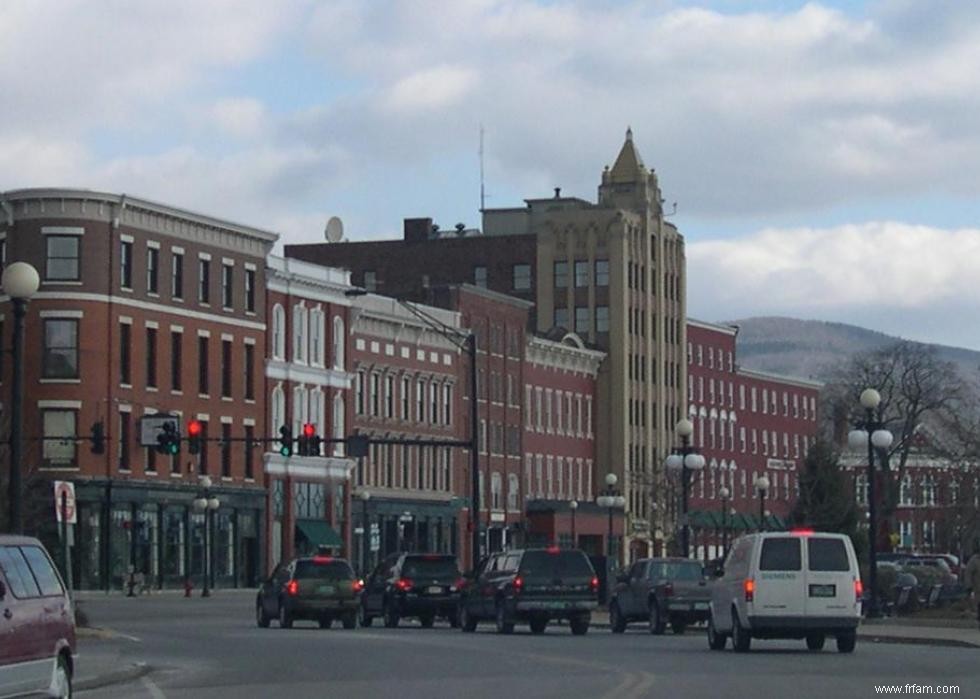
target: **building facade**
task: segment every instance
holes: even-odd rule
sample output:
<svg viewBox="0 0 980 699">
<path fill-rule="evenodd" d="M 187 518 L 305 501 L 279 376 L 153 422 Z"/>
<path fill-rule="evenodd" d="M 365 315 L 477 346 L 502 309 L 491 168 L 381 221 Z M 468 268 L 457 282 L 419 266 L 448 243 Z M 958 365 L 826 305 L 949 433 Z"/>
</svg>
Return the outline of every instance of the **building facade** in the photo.
<svg viewBox="0 0 980 699">
<path fill-rule="evenodd" d="M 191 504 L 201 495 L 200 476 L 209 475 L 221 507 L 214 514 L 212 578 L 221 585 L 253 585 L 263 567 L 262 524 L 266 513 L 262 461 L 245 440 L 263 424 L 262 356 L 266 326 L 264 264 L 276 234 L 124 195 L 66 189 L 28 189 L 0 194 L 0 234 L 4 262 L 27 261 L 40 272 L 40 288 L 29 303 L 25 324 L 24 403 L 25 520 L 46 540 L 56 536 L 51 480 L 66 480 L 75 483 L 78 517 L 71 539 L 72 578 L 78 588 L 118 587 L 130 571 L 141 572 L 152 586 L 176 585 L 191 577 L 200 582 L 204 569 L 205 519 Z M 176 456 L 163 456 L 141 439 L 141 418 L 161 413 L 172 415 L 184 436 L 187 420 L 200 420 L 204 441 L 199 454 L 188 454 L 186 441 Z M 8 406 L 12 365 L 3 363 L 3 403 Z M 2 331 L 3 347 L 11 346 L 12 321 Z M 0 313 L 11 319 L 9 298 L 2 298 Z"/>
</svg>

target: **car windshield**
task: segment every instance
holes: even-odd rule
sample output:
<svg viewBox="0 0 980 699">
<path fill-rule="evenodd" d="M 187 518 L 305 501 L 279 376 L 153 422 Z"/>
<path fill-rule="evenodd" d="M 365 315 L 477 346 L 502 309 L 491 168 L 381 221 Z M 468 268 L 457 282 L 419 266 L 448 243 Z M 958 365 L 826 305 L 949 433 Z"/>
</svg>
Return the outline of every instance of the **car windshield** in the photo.
<svg viewBox="0 0 980 699">
<path fill-rule="evenodd" d="M 405 560 L 402 570 L 402 576 L 409 578 L 454 578 L 460 575 L 455 559 L 448 557 L 439 557 L 427 558 L 422 557 L 418 558 L 409 558 Z"/>
<path fill-rule="evenodd" d="M 585 578 L 591 578 L 594 574 L 592 567 L 586 556 L 581 551 L 561 551 L 557 552 L 541 551 L 528 551 L 523 556 L 520 567 L 520 572 L 523 577 L 530 580 L 543 580 Z"/>
<path fill-rule="evenodd" d="M 333 559 L 329 560 L 308 559 L 297 561 L 294 577 L 300 580 L 316 579 L 321 580 L 351 580 L 354 576 L 352 569 L 346 561 Z"/>
</svg>

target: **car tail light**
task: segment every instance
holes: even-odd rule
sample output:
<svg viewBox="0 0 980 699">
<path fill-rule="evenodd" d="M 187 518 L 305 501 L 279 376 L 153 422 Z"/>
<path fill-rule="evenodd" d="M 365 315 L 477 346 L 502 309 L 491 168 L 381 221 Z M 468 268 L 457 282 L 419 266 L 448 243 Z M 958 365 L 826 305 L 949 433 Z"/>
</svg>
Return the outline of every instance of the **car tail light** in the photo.
<svg viewBox="0 0 980 699">
<path fill-rule="evenodd" d="M 522 592 L 524 584 L 523 578 L 519 575 L 513 579 L 512 585 L 516 594 L 520 594 Z"/>
<path fill-rule="evenodd" d="M 747 579 L 743 582 L 744 596 L 746 602 L 753 602 L 755 589 L 754 579 Z"/>
<path fill-rule="evenodd" d="M 285 587 L 287 594 L 291 596 L 297 596 L 299 589 L 298 581 L 294 580 L 290 580 Z"/>
<path fill-rule="evenodd" d="M 326 555 L 317 555 L 313 557 L 314 564 L 323 565 L 328 564 L 334 559 L 330 556 Z"/>
<path fill-rule="evenodd" d="M 674 591 L 672 583 L 669 582 L 664 585 L 664 595 L 667 597 L 673 596 Z"/>
<path fill-rule="evenodd" d="M 590 581 L 590 589 L 592 593 L 598 593 L 599 588 L 600 584 L 599 578 L 597 576 L 593 576 Z"/>
<path fill-rule="evenodd" d="M 450 591 L 459 591 L 465 588 L 467 584 L 466 578 L 460 577 L 454 583 Z"/>
<path fill-rule="evenodd" d="M 402 577 L 397 580 L 395 584 L 396 588 L 401 591 L 407 591 L 413 588 L 414 584 L 413 580 L 406 578 Z"/>
<path fill-rule="evenodd" d="M 547 553 L 552 555 L 556 555 L 560 553 L 560 549 L 557 545 L 553 545 L 546 548 Z"/>
<path fill-rule="evenodd" d="M 863 592 L 863 584 L 860 579 L 856 579 L 854 582 L 856 601 L 858 603 L 862 602 Z"/>
<path fill-rule="evenodd" d="M 361 592 L 364 588 L 364 581 L 361 579 L 355 579 L 352 583 L 352 589 L 354 593 Z"/>
</svg>

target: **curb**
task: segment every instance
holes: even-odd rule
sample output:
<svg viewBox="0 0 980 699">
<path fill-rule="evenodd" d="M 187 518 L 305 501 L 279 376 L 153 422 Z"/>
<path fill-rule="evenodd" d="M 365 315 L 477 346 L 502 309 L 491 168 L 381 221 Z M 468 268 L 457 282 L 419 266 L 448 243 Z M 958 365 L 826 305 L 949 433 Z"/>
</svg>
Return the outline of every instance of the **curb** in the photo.
<svg viewBox="0 0 980 699">
<path fill-rule="evenodd" d="M 859 634 L 858 639 L 867 642 L 889 644 L 901 644 L 920 645 L 980 649 L 980 643 L 975 643 L 954 639 L 919 637 L 889 635 Z"/>
<path fill-rule="evenodd" d="M 80 691 L 102 688 L 110 685 L 123 683 L 132 681 L 150 673 L 153 668 L 145 662 L 139 662 L 120 669 L 92 677 L 81 677 L 73 683 L 73 690 Z"/>
</svg>

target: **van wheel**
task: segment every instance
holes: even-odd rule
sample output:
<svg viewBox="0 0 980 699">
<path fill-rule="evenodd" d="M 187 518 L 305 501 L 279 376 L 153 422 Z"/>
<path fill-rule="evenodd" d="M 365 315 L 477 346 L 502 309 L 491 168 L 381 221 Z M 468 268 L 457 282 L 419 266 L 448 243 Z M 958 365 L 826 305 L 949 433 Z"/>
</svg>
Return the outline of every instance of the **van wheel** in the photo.
<svg viewBox="0 0 980 699">
<path fill-rule="evenodd" d="M 707 635 L 709 647 L 712 650 L 724 650 L 727 643 L 727 637 L 724 635 L 717 632 L 714 625 L 713 617 L 709 617 L 707 628 Z"/>
<path fill-rule="evenodd" d="M 814 633 L 806 635 L 806 644 L 809 651 L 821 651 L 825 644 L 825 635 L 821 633 Z"/>
<path fill-rule="evenodd" d="M 545 632 L 548 622 L 548 617 L 535 617 L 530 619 L 529 623 L 530 629 L 533 634 L 542 634 Z"/>
<path fill-rule="evenodd" d="M 515 625 L 514 622 L 508 619 L 503 601 L 498 601 L 496 608 L 496 628 L 498 633 L 503 634 L 512 634 Z"/>
<path fill-rule="evenodd" d="M 58 658 L 52 683 L 50 696 L 66 699 L 70 699 L 73 695 L 72 688 L 72 675 L 68 661 L 62 653 Z"/>
<path fill-rule="evenodd" d="M 257 626 L 261 628 L 268 628 L 270 624 L 270 620 L 263 607 L 261 600 L 256 602 L 256 618 Z"/>
<path fill-rule="evenodd" d="M 477 626 L 477 621 L 467 610 L 466 605 L 461 603 L 458 614 L 459 625 L 463 632 L 471 633 L 475 631 Z"/>
<path fill-rule="evenodd" d="M 841 653 L 851 653 L 855 650 L 857 636 L 855 630 L 850 630 L 839 634 L 836 638 L 837 650 Z"/>
<path fill-rule="evenodd" d="M 356 612 L 346 612 L 341 618 L 343 628 L 348 630 L 355 629 L 357 625 L 357 617 Z"/>
<path fill-rule="evenodd" d="M 732 615 L 732 634 L 733 648 L 735 652 L 742 653 L 749 652 L 751 645 L 751 634 L 741 624 L 736 611 L 733 608 Z"/>
<path fill-rule="evenodd" d="M 622 614 L 617 601 L 612 601 L 609 612 L 611 629 L 613 633 L 624 633 L 626 629 L 627 625 L 626 619 Z"/>
<path fill-rule="evenodd" d="M 434 623 L 434 614 L 426 614 L 419 617 L 422 628 L 432 628 Z"/>
<path fill-rule="evenodd" d="M 329 629 L 331 626 L 333 621 L 332 617 L 324 616 L 318 619 L 318 624 L 321 629 Z"/>
<path fill-rule="evenodd" d="M 650 600 L 649 623 L 649 630 L 651 634 L 657 635 L 661 635 L 665 632 L 666 621 L 662 616 L 660 612 L 659 607 L 655 600 Z"/>
</svg>

